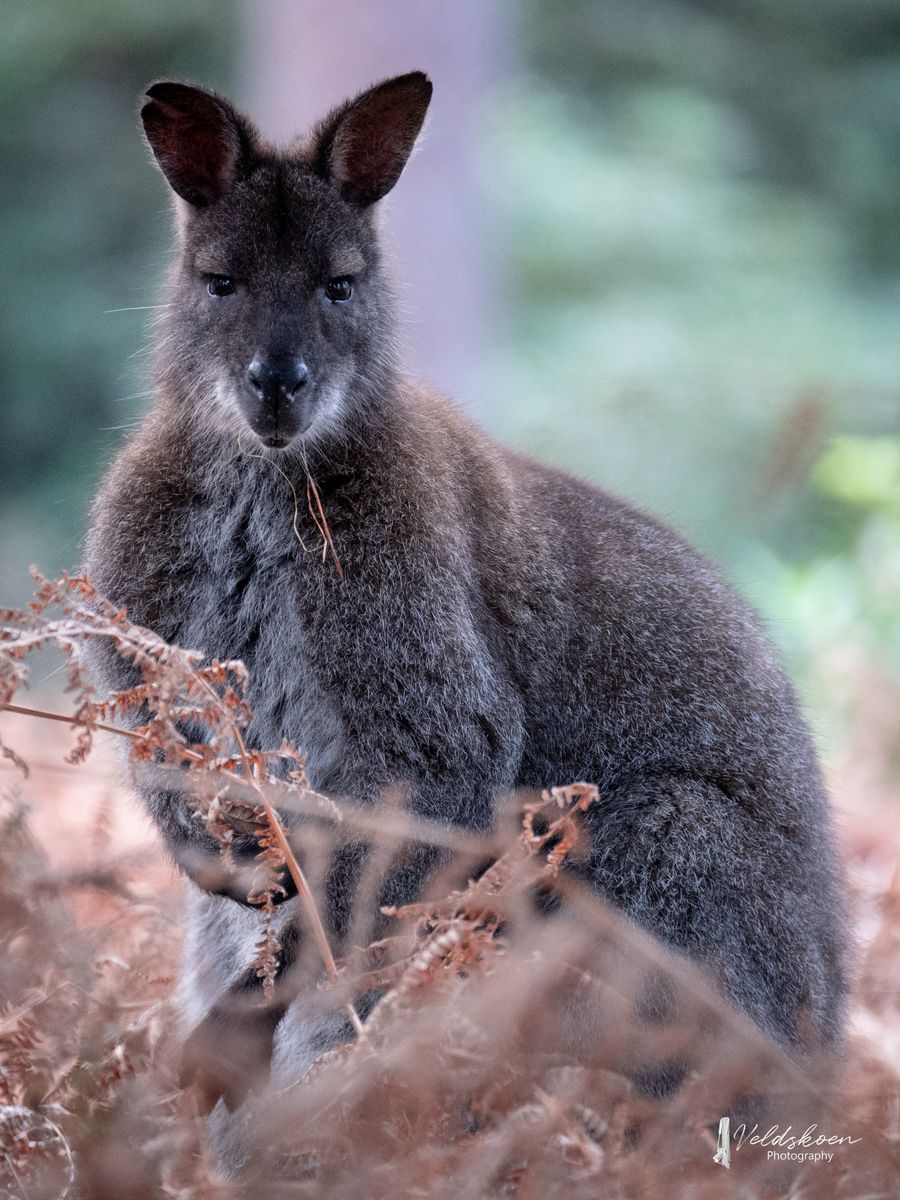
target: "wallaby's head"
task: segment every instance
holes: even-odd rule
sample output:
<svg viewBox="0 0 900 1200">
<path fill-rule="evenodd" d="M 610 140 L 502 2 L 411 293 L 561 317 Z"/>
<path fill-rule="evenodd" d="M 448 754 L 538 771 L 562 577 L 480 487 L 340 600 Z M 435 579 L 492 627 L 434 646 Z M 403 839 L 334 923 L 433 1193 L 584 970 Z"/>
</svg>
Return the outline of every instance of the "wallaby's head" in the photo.
<svg viewBox="0 0 900 1200">
<path fill-rule="evenodd" d="M 426 75 L 415 72 L 380 83 L 332 112 L 308 137 L 281 151 L 267 145 L 249 122 L 222 98 L 199 88 L 169 81 L 154 83 L 146 93 L 140 117 L 155 158 L 177 198 L 179 247 L 163 322 L 162 370 L 206 426 L 238 434 L 249 428 L 265 447 L 282 448 L 336 424 L 354 395 L 363 395 L 382 374 L 391 352 L 391 308 L 380 264 L 374 208 L 397 182 L 423 123 L 432 90 Z"/>
</svg>

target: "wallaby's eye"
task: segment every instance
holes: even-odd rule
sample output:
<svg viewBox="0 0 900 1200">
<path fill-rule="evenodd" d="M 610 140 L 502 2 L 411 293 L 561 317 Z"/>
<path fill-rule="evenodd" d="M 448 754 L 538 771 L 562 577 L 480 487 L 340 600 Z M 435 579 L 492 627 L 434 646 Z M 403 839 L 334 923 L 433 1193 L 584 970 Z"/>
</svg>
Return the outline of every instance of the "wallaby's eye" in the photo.
<svg viewBox="0 0 900 1200">
<path fill-rule="evenodd" d="M 349 300 L 353 293 L 352 281 L 349 277 L 343 276 L 330 280 L 325 287 L 325 292 L 328 299 L 333 303 L 343 303 Z"/>
<path fill-rule="evenodd" d="M 214 297 L 223 297 L 231 295 L 235 292 L 236 288 L 234 280 L 230 277 L 222 275 L 214 275 L 209 278 L 207 287 L 210 295 Z"/>
</svg>

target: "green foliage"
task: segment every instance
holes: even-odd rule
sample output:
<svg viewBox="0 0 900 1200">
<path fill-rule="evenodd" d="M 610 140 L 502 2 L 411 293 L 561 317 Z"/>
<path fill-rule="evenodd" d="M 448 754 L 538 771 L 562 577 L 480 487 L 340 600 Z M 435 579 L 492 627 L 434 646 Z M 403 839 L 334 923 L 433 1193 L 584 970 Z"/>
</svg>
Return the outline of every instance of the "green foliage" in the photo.
<svg viewBox="0 0 900 1200">
<path fill-rule="evenodd" d="M 887 517 L 900 517 L 900 438 L 865 438 L 844 436 L 835 439 L 813 470 L 811 480 L 821 491 L 862 509 L 880 513 Z"/>
<path fill-rule="evenodd" d="M 0 330 L 4 435 L 0 443 L 0 564 L 8 564 L 11 586 L 3 585 L 8 600 L 27 588 L 23 567 L 34 559 L 54 569 L 77 564 L 85 509 L 103 462 L 138 408 L 136 393 L 147 388 L 145 363 L 133 353 L 143 345 L 146 311 L 111 312 L 155 303 L 169 231 L 165 189 L 155 185 L 139 135 L 136 106 L 143 86 L 160 74 L 195 76 L 226 87 L 232 50 L 232 5 L 211 0 L 102 3 L 98 0 L 33 0 L 6 12 L 0 51 L 0 168 L 7 185 L 0 200 L 0 260 L 6 275 Z"/>
</svg>

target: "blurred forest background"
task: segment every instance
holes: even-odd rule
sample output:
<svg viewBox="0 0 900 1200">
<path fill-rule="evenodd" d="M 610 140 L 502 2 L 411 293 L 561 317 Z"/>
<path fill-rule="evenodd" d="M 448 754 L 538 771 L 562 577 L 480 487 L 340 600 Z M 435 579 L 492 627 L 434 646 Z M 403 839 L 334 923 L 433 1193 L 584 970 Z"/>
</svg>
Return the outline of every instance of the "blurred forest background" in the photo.
<svg viewBox="0 0 900 1200">
<path fill-rule="evenodd" d="M 603 483 L 664 516 L 710 553 L 758 607 L 787 656 L 830 760 L 870 744 L 881 781 L 898 769 L 900 540 L 900 13 L 896 0 L 534 0 L 523 3 L 310 3 L 305 0 L 32 0 L 6 12 L 0 52 L 0 149 L 3 181 L 0 262 L 6 275 L 0 329 L 0 603 L 24 599 L 29 561 L 49 572 L 78 565 L 87 507 L 103 467 L 148 403 L 146 335 L 170 243 L 167 196 L 137 133 L 137 97 L 150 79 L 169 74 L 216 86 L 252 110 L 268 129 L 302 128 L 343 97 L 396 70 L 425 67 L 437 84 L 430 133 L 393 199 L 396 253 L 411 360 L 504 439 Z"/>
</svg>

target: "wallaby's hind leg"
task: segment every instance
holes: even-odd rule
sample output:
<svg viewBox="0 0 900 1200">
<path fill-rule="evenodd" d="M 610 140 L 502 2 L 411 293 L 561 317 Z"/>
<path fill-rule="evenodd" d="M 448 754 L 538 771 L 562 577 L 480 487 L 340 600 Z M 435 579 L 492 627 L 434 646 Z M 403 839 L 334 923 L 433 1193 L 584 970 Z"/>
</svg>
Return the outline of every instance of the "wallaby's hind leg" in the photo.
<svg viewBox="0 0 900 1200">
<path fill-rule="evenodd" d="M 812 1030 L 821 1047 L 829 1045 L 839 1036 L 845 980 L 835 911 L 839 911 L 826 839 L 821 829 L 775 823 L 770 816 L 757 823 L 748 806 L 712 782 L 687 776 L 650 777 L 605 794 L 593 814 L 594 833 L 587 872 L 594 887 L 654 935 L 708 969 L 727 996 L 781 1043 L 799 1046 Z"/>
</svg>

